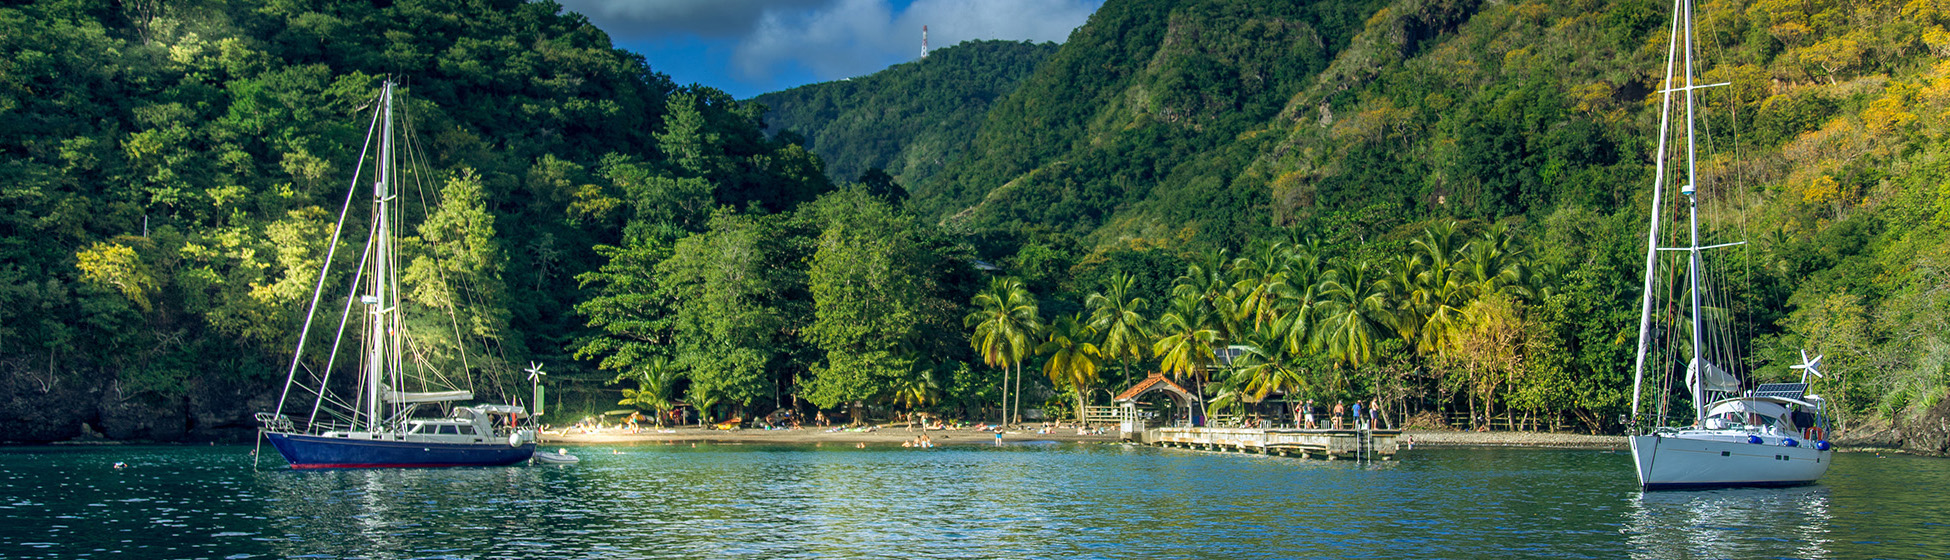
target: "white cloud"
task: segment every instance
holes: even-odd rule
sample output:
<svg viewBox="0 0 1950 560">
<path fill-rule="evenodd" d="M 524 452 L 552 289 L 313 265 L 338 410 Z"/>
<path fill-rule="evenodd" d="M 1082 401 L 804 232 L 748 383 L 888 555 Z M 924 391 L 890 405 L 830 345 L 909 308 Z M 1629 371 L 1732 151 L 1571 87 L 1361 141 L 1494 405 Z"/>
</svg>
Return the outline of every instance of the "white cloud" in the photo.
<svg viewBox="0 0 1950 560">
<path fill-rule="evenodd" d="M 708 37 L 737 37 L 749 34 L 766 11 L 796 11 L 814 9 L 829 4 L 833 0 L 556 0 L 568 10 L 583 14 L 599 27 L 616 37 L 643 37 L 675 33 L 685 33 Z"/>
<path fill-rule="evenodd" d="M 584 14 L 602 29 L 619 38 L 642 38 L 681 33 L 703 36 L 736 38 L 732 64 L 738 73 L 751 78 L 764 76 L 794 62 L 826 80 L 864 74 L 919 56 L 921 26 L 928 25 L 931 47 L 939 48 L 974 39 L 1064 41 L 1075 27 L 1082 25 L 1104 0 L 917 0 L 902 8 L 890 0 L 559 0 L 567 9 Z"/>
</svg>

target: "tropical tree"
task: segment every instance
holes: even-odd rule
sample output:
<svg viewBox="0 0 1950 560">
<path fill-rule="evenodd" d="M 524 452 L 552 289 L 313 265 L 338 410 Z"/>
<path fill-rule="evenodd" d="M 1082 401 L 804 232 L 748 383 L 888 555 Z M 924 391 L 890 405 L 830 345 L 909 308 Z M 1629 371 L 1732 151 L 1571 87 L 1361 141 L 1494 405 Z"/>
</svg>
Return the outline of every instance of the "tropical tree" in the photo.
<svg viewBox="0 0 1950 560">
<path fill-rule="evenodd" d="M 1465 328 L 1462 309 L 1467 305 L 1470 294 L 1464 281 L 1457 269 L 1466 249 L 1456 233 L 1457 223 L 1452 221 L 1431 226 L 1410 243 L 1415 251 L 1401 262 L 1400 275 L 1408 284 L 1405 289 L 1404 337 L 1414 340 L 1417 351 L 1425 355 L 1438 353 Z"/>
<path fill-rule="evenodd" d="M 807 286 L 812 302 L 813 319 L 801 330 L 801 337 L 824 355 L 824 362 L 810 366 L 811 379 L 802 381 L 800 394 L 821 409 L 850 404 L 854 422 L 862 421 L 859 404 L 887 396 L 902 377 L 907 375 L 921 349 L 934 350 L 944 331 L 954 331 L 961 297 L 942 280 L 958 270 L 953 259 L 913 217 L 856 187 L 825 195 L 810 205 L 800 205 L 801 217 L 819 230 L 807 275 Z"/>
<path fill-rule="evenodd" d="M 1275 242 L 1260 245 L 1251 258 L 1245 257 L 1234 260 L 1230 271 L 1235 279 L 1231 292 L 1236 296 L 1240 314 L 1251 319 L 1251 324 L 1247 329 L 1256 329 L 1274 320 L 1279 313 L 1278 305 L 1282 295 L 1287 289 L 1287 270 L 1292 251 L 1285 243 Z"/>
<path fill-rule="evenodd" d="M 1260 402 L 1273 392 L 1287 394 L 1296 419 L 1300 416 L 1298 399 L 1292 398 L 1311 388 L 1302 368 L 1305 356 L 1286 344 L 1283 332 L 1288 330 L 1274 324 L 1265 329 L 1258 330 L 1240 340 L 1238 345 L 1243 352 L 1238 358 L 1234 376 L 1239 379 L 1243 397 L 1249 402 Z M 1283 321 L 1296 320 L 1287 316 Z"/>
<path fill-rule="evenodd" d="M 1377 342 L 1389 334 L 1396 318 L 1386 283 L 1375 279 L 1379 271 L 1365 261 L 1351 263 L 1343 261 L 1330 271 L 1321 287 L 1323 302 L 1319 304 L 1322 314 L 1314 338 L 1316 347 L 1323 350 L 1328 357 L 1340 363 L 1357 368 L 1375 359 Z"/>
<path fill-rule="evenodd" d="M 698 425 L 702 426 L 712 420 L 711 409 L 722 399 L 716 392 L 705 386 L 694 384 L 687 391 L 683 402 L 694 410 L 698 416 Z"/>
<path fill-rule="evenodd" d="M 1020 401 L 1020 362 L 1031 350 L 1031 339 L 1041 328 L 1038 306 L 1033 296 L 1019 280 L 1005 277 L 992 280 L 989 286 L 972 299 L 971 304 L 975 309 L 964 318 L 964 324 L 974 330 L 970 342 L 986 365 L 1004 368 L 1003 423 L 1011 423 L 1013 416 L 1009 400 L 1010 366 L 1016 370 L 1016 399 Z"/>
<path fill-rule="evenodd" d="M 1147 301 L 1143 298 L 1133 297 L 1129 294 L 1136 279 L 1128 274 L 1120 274 L 1110 279 L 1106 288 L 1109 293 L 1095 292 L 1086 298 L 1084 306 L 1092 311 L 1089 326 L 1101 336 L 1098 346 L 1104 357 L 1119 360 L 1124 384 L 1130 384 L 1129 361 L 1146 359 L 1150 343 L 1150 333 L 1142 313 Z"/>
<path fill-rule="evenodd" d="M 1190 376 L 1202 385 L 1205 379 L 1205 370 L 1215 361 L 1214 346 L 1219 342 L 1219 331 L 1211 326 L 1210 316 L 1200 299 L 1190 294 L 1172 298 L 1170 309 L 1160 316 L 1154 333 L 1158 336 L 1151 351 L 1161 359 L 1161 369 L 1175 378 Z"/>
<path fill-rule="evenodd" d="M 655 411 L 657 424 L 661 426 L 669 411 L 675 404 L 672 398 L 676 383 L 683 378 L 682 371 L 673 366 L 668 357 L 654 356 L 616 377 L 610 383 L 633 381 L 638 385 L 635 389 L 626 388 L 622 390 L 624 398 L 617 404 Z"/>
<path fill-rule="evenodd" d="M 1470 292 L 1478 298 L 1493 294 L 1508 294 L 1527 297 L 1534 293 L 1530 285 L 1531 277 L 1525 263 L 1525 254 L 1506 224 L 1496 224 L 1477 239 L 1468 244 L 1463 262 L 1462 280 L 1467 283 Z"/>
<path fill-rule="evenodd" d="M 1098 368 L 1102 357 L 1098 347 L 1090 341 L 1094 339 L 1096 334 L 1082 319 L 1081 313 L 1060 317 L 1051 326 L 1044 341 L 1036 349 L 1037 354 L 1049 356 L 1044 366 L 1044 371 L 1056 386 L 1067 384 L 1072 387 L 1077 397 L 1077 417 L 1080 422 L 1084 419 L 1088 391 L 1098 382 Z"/>
<path fill-rule="evenodd" d="M 910 374 L 898 380 L 893 390 L 892 399 L 893 403 L 913 411 L 940 401 L 941 388 L 935 368 L 917 367 Z"/>
</svg>

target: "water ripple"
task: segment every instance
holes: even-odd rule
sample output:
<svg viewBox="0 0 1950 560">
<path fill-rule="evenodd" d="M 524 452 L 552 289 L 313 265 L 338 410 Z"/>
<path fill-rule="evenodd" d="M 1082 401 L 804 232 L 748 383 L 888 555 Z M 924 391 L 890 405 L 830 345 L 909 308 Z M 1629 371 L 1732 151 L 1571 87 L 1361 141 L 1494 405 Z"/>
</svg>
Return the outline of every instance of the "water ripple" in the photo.
<svg viewBox="0 0 1950 560">
<path fill-rule="evenodd" d="M 251 470 L 246 447 L 1 448 L 0 548 L 12 557 L 563 558 L 1181 558 L 1412 557 L 1478 558 L 1920 557 L 1950 549 L 1950 497 L 1942 487 L 1950 461 L 1844 455 L 1821 485 L 1792 489 L 1641 494 L 1632 483 L 1629 455 L 1591 451 L 1515 449 L 1420 449 L 1398 461 L 1373 464 L 1084 444 L 949 447 L 926 450 L 703 445 L 578 448 L 581 465 L 468 469 L 337 471 Z"/>
</svg>

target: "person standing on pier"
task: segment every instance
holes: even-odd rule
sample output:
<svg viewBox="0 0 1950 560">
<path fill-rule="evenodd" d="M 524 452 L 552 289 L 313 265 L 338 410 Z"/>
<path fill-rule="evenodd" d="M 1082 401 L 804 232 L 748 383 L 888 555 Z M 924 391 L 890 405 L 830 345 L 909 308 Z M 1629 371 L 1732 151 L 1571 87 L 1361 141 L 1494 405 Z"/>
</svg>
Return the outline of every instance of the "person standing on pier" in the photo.
<svg viewBox="0 0 1950 560">
<path fill-rule="evenodd" d="M 1354 428 L 1358 430 L 1365 430 L 1367 427 L 1363 413 L 1363 408 L 1362 401 L 1357 400 L 1352 406 L 1352 416 Z"/>
<path fill-rule="evenodd" d="M 1345 403 L 1342 401 L 1337 401 L 1332 411 L 1331 422 L 1332 429 L 1337 430 L 1342 429 L 1342 422 L 1346 412 Z"/>
<path fill-rule="evenodd" d="M 1314 407 L 1310 398 L 1304 402 L 1304 413 L 1305 423 L 1304 427 L 1307 429 L 1317 429 L 1317 426 L 1314 413 Z"/>
</svg>

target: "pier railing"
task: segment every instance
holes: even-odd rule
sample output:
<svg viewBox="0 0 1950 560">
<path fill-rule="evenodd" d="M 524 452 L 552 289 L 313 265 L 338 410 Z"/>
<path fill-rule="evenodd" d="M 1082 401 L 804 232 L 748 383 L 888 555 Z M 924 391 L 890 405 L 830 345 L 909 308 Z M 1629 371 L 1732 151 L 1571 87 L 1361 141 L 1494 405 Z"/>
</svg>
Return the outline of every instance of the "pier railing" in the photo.
<svg viewBox="0 0 1950 560">
<path fill-rule="evenodd" d="M 1398 452 L 1399 430 L 1324 430 L 1203 427 L 1165 427 L 1146 431 L 1141 436 L 1146 444 L 1168 447 L 1285 455 L 1296 454 L 1304 458 L 1317 455 L 1328 459 L 1345 458 L 1390 458 Z"/>
<path fill-rule="evenodd" d="M 1085 410 L 1083 419 L 1086 424 L 1103 425 L 1119 424 L 1123 419 L 1120 407 L 1110 406 L 1087 406 Z"/>
</svg>

